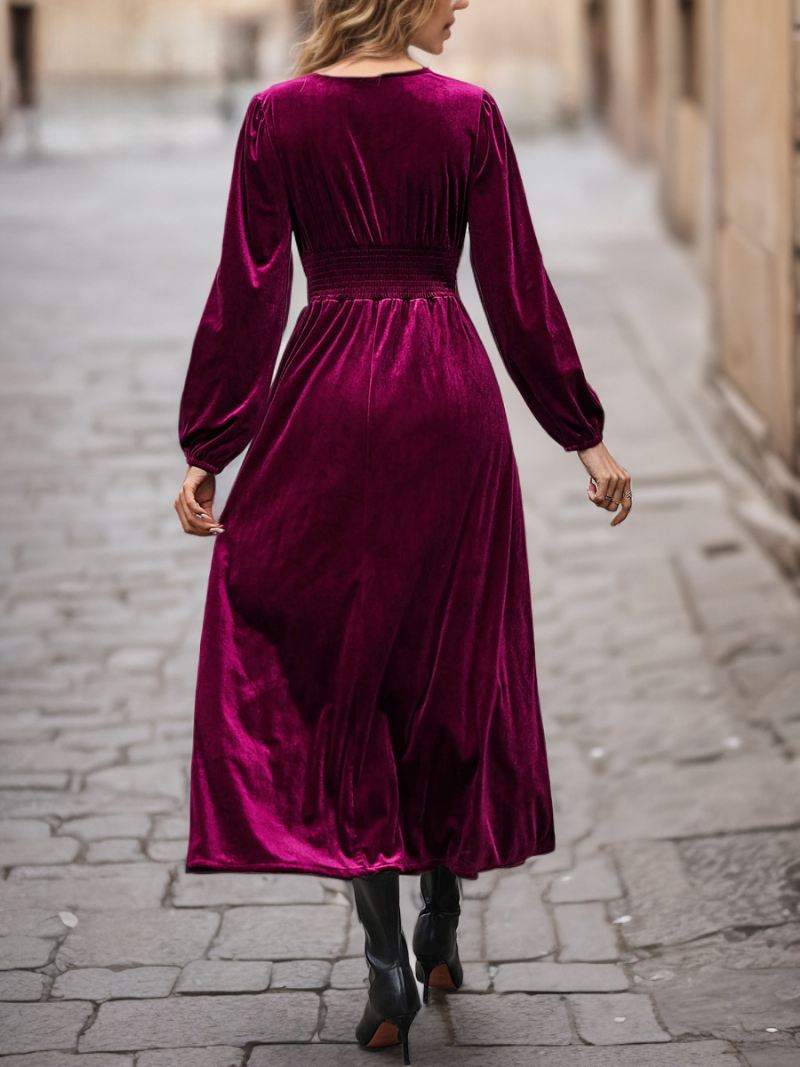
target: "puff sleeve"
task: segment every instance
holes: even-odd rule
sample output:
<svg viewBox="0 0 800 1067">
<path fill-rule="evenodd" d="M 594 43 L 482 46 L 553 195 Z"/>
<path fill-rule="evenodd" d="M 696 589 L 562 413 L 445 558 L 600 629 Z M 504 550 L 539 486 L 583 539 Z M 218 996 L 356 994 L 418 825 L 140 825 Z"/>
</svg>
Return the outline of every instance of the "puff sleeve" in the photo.
<svg viewBox="0 0 800 1067">
<path fill-rule="evenodd" d="M 293 270 L 291 248 L 292 226 L 289 196 L 274 139 L 273 102 L 268 89 L 251 97 L 237 139 L 217 269 L 195 334 L 179 406 L 178 440 L 188 463 L 217 474 L 244 449 L 256 432 L 258 418 L 268 391 L 288 315 Z"/>
<path fill-rule="evenodd" d="M 523 399 L 543 429 L 567 451 L 589 448 L 602 440 L 604 413 L 599 398 L 587 381 L 565 315 L 545 267 L 530 214 L 519 166 L 503 117 L 493 96 L 484 89 L 470 179 L 468 214 L 471 265 L 486 316 L 503 363 Z"/>
</svg>

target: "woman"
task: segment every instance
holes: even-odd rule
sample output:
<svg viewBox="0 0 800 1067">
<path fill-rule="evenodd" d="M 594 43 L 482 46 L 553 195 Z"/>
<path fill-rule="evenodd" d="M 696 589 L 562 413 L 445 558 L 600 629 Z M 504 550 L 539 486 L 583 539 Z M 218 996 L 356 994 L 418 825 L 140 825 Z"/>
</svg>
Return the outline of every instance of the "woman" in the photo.
<svg viewBox="0 0 800 1067">
<path fill-rule="evenodd" d="M 438 55 L 465 0 L 319 0 L 293 76 L 254 95 L 247 108 L 237 144 L 219 265 L 194 341 L 180 408 L 179 437 L 189 467 L 175 505 L 186 533 L 215 537 L 200 648 L 191 779 L 191 825 L 186 870 L 301 871 L 352 880 L 371 986 L 356 1039 L 371 1048 L 402 1041 L 408 1064 L 408 1026 L 421 1005 L 398 912 L 398 874 L 420 872 L 424 905 L 412 937 L 418 975 L 427 986 L 458 987 L 463 979 L 456 941 L 461 879 L 555 850 L 555 836 L 545 743 L 538 701 L 522 499 L 506 417 L 493 367 L 456 288 L 456 270 L 468 228 L 471 264 L 500 355 L 534 416 L 563 449 L 576 452 L 590 476 L 589 499 L 622 522 L 631 507 L 630 478 L 602 443 L 604 410 L 589 384 L 541 258 L 513 148 L 496 102 L 487 90 L 412 62 L 409 45 Z M 309 294 L 271 381 L 288 315 L 294 233 Z M 214 476 L 251 443 L 221 515 L 214 517 Z"/>
</svg>

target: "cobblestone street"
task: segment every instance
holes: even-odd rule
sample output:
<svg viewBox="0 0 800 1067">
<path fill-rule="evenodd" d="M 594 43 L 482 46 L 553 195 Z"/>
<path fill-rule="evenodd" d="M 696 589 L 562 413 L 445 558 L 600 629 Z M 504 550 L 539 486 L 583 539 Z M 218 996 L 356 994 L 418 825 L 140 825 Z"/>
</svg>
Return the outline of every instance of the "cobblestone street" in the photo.
<svg viewBox="0 0 800 1067">
<path fill-rule="evenodd" d="M 703 288 L 686 253 L 663 234 L 650 176 L 623 163 L 597 132 L 588 129 L 517 144 L 540 242 L 592 382 L 607 408 L 606 444 L 633 476 L 634 511 L 620 528 L 587 501 L 584 467 L 544 434 L 497 362 L 524 484 L 540 689 L 556 802 L 557 852 L 467 883 L 459 934 L 467 981 L 457 994 L 434 993 L 410 1031 L 414 1067 L 795 1067 L 800 1061 L 800 607 L 788 582 L 753 542 L 736 511 L 755 507 L 707 428 L 697 398 L 706 342 Z M 186 874 L 187 785 L 197 651 L 211 541 L 184 535 L 171 505 L 186 469 L 176 439 L 177 405 L 191 340 L 216 265 L 233 145 L 230 137 L 204 144 L 5 163 L 0 171 L 4 387 L 3 662 L 0 774 L 0 1051 L 9 1067 L 332 1067 L 360 1062 L 353 1031 L 367 997 L 363 939 L 347 882 L 294 875 Z M 494 357 L 465 252 L 460 289 Z M 420 901 L 417 878 L 402 878 L 404 926 L 408 939 Z M 297 260 L 291 323 L 305 300 L 305 278 Z M 218 479 L 221 505 L 236 467 Z M 401 1063 L 398 1048 L 380 1062 Z"/>
</svg>

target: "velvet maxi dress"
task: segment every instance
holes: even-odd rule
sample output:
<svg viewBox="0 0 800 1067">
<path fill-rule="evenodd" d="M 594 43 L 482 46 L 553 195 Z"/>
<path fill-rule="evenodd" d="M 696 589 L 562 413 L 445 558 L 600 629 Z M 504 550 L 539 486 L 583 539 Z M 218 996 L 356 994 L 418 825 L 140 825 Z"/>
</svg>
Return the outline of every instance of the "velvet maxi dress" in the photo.
<svg viewBox="0 0 800 1067">
<path fill-rule="evenodd" d="M 518 471 L 497 377 L 457 288 L 456 272 L 468 230 L 470 262 L 499 355 L 533 415 L 563 450 L 584 449 L 602 440 L 603 407 L 589 384 L 540 253 L 512 143 L 496 101 L 484 88 L 423 68 L 369 77 L 310 74 L 275 83 L 251 98 L 238 136 L 218 267 L 195 336 L 180 402 L 179 441 L 187 462 L 215 474 L 250 445 L 219 518 L 226 529 L 214 539 L 200 644 L 191 768 L 190 831 L 186 870 L 288 871 L 351 878 L 389 866 L 407 874 L 443 863 L 465 878 L 555 850 L 555 834 L 546 749 L 537 688 L 528 564 Z M 307 279 L 307 298 L 277 359 L 287 321 L 293 271 L 292 236 Z"/>
</svg>

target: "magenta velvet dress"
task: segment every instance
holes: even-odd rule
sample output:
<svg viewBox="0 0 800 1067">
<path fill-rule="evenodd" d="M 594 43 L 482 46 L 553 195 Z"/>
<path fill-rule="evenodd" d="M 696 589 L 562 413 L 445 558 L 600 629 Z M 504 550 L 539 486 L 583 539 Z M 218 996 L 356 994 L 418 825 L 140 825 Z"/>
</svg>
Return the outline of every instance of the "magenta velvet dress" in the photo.
<svg viewBox="0 0 800 1067">
<path fill-rule="evenodd" d="M 214 541 L 199 654 L 191 776 L 190 831 L 186 870 L 290 871 L 349 878 L 387 867 L 414 873 L 442 862 L 463 878 L 555 850 L 555 834 L 547 757 L 537 689 L 530 588 L 520 483 L 503 402 L 492 364 L 457 290 L 456 272 L 468 229 L 471 265 L 500 356 L 536 420 L 564 450 L 584 449 L 602 440 L 604 409 L 584 374 L 564 313 L 543 264 L 515 154 L 495 98 L 484 88 L 423 68 L 370 77 L 311 74 L 279 82 L 251 97 L 237 144 L 219 264 L 197 331 L 180 404 L 179 441 L 188 462 L 215 474 L 250 445 L 219 518 L 226 528 Z M 277 362 L 290 302 L 293 234 L 306 277 L 307 297 Z"/>
</svg>

